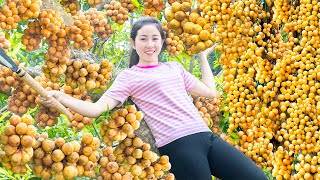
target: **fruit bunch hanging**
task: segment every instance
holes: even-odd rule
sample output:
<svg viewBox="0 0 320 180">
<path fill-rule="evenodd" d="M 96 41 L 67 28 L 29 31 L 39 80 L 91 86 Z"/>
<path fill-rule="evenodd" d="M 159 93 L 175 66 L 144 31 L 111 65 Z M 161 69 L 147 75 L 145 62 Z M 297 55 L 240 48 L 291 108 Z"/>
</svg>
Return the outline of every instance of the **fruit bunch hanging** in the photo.
<svg viewBox="0 0 320 180">
<path fill-rule="evenodd" d="M 70 87 L 74 88 L 79 87 L 82 92 L 87 91 L 95 89 L 100 89 L 105 90 L 111 79 L 113 65 L 106 59 L 102 60 L 100 64 L 95 63 L 88 60 L 86 60 L 74 59 L 68 63 L 68 65 L 66 73 L 66 81 L 65 79 L 66 85 L 72 86 Z"/>
<path fill-rule="evenodd" d="M 21 80 L 17 74 L 15 73 L 10 69 L 4 66 L 0 66 L 0 92 L 7 93 L 5 94 L 10 94 L 11 90 L 11 87 L 15 88 L 18 87 L 21 82 Z M 19 65 L 19 62 L 17 61 L 14 62 L 18 65 Z"/>
<path fill-rule="evenodd" d="M 171 165 L 168 156 L 161 156 L 159 159 L 158 155 L 150 150 L 150 144 L 144 143 L 141 139 L 137 137 L 132 133 L 126 138 L 114 149 L 111 147 L 107 147 L 103 148 L 103 155 L 100 159 L 99 162 L 101 166 L 100 169 L 100 175 L 97 179 L 110 179 L 114 178 L 131 179 L 164 179 L 169 180 L 174 179 L 174 175 L 167 172 L 171 169 Z"/>
<path fill-rule="evenodd" d="M 28 26 L 24 31 L 22 38 L 22 44 L 26 46 L 26 51 L 30 52 L 34 50 L 36 50 L 40 48 L 40 44 L 43 37 L 43 36 L 41 32 L 41 26 L 39 21 L 29 22 Z"/>
<path fill-rule="evenodd" d="M 166 42 L 166 48 L 169 53 L 170 56 L 176 56 L 182 53 L 184 49 L 183 42 L 179 37 L 180 36 L 175 35 L 167 26 L 167 22 L 165 20 L 162 25 L 164 30 L 165 30 L 167 35 Z"/>
<path fill-rule="evenodd" d="M 121 5 L 121 3 L 117 1 L 112 1 L 108 4 L 105 4 L 104 7 L 105 11 L 106 9 L 106 14 L 109 18 L 110 16 L 112 20 L 119 24 L 124 24 L 125 21 L 129 19 L 128 18 L 129 10 Z"/>
<path fill-rule="evenodd" d="M 144 10 L 142 14 L 142 16 L 151 16 L 157 18 L 159 16 L 160 12 L 164 10 L 165 9 L 165 5 L 163 1 L 164 0 L 144 0 Z"/>
<path fill-rule="evenodd" d="M 29 107 L 33 109 L 34 108 L 36 107 L 36 104 L 35 100 L 37 95 L 35 93 L 33 89 L 31 89 L 31 87 L 24 82 L 22 81 L 12 92 L 11 96 L 9 97 L 7 101 L 8 105 L 7 109 L 12 112 L 20 116 L 26 113 Z"/>
<path fill-rule="evenodd" d="M 127 11 L 130 13 L 135 11 L 136 9 L 132 2 L 132 0 L 120 0 L 120 2 L 122 6 L 123 7 L 129 10 Z"/>
<path fill-rule="evenodd" d="M 5 168 L 12 171 L 12 172 L 22 174 L 27 172 L 27 168 L 26 164 L 32 159 L 34 151 L 32 147 L 35 142 L 36 133 L 36 128 L 32 124 L 33 118 L 29 115 L 25 115 L 21 117 L 14 114 L 9 118 L 10 124 L 6 125 L 1 135 L 0 161 Z"/>
<path fill-rule="evenodd" d="M 86 16 L 82 14 L 81 14 L 77 16 L 73 16 L 74 20 L 74 24 L 70 27 L 70 40 L 74 42 L 73 47 L 76 49 L 81 49 L 84 51 L 86 51 L 93 45 L 92 38 L 94 32 L 94 28 L 90 25 L 90 21 L 86 19 Z"/>
<path fill-rule="evenodd" d="M 54 82 L 60 82 L 60 77 L 66 70 L 66 64 L 69 60 L 70 55 L 70 51 L 68 47 L 70 43 L 67 36 L 70 28 L 65 25 L 63 19 L 57 11 L 47 9 L 42 11 L 39 17 L 39 21 L 41 26 L 41 31 L 42 35 L 46 38 L 46 44 L 48 44 L 48 50 L 44 57 L 45 63 L 42 68 L 42 70 L 47 78 Z"/>
<path fill-rule="evenodd" d="M 17 6 L 18 6 L 16 1 L 6 1 L 6 2 L 0 10 L 0 29 L 11 30 L 11 29 L 15 29 L 18 27 L 18 23 L 22 20 L 21 19 L 19 15 L 19 11 Z"/>
<path fill-rule="evenodd" d="M 106 40 L 112 33 L 113 35 L 113 29 L 112 31 L 111 25 L 109 21 L 106 17 L 106 13 L 99 11 L 95 8 L 92 8 L 84 13 L 86 17 L 86 19 L 90 21 L 91 27 L 92 25 L 94 29 L 94 33 L 102 40 Z"/>
<path fill-rule="evenodd" d="M 38 124 L 38 125 L 40 128 L 44 128 L 48 126 L 51 127 L 55 124 L 57 123 L 57 119 L 60 114 L 57 110 L 56 108 L 52 107 L 48 108 L 44 106 L 36 93 L 33 93 L 33 94 L 36 98 L 35 102 L 39 105 L 39 109 L 36 113 L 36 115 L 35 119 Z M 44 77 L 37 76 L 34 80 L 38 81 L 43 88 L 49 91 L 50 90 L 59 90 L 60 88 L 59 84 L 51 82 L 51 81 Z"/>
<path fill-rule="evenodd" d="M 216 134 L 220 134 L 219 128 L 218 124 L 220 119 L 220 113 L 219 109 L 221 101 L 219 98 L 215 98 L 209 99 L 204 97 L 200 97 L 196 95 L 193 94 L 192 96 L 194 105 L 198 110 L 200 115 L 211 130 Z"/>
<path fill-rule="evenodd" d="M 90 133 L 84 133 L 82 136 L 81 144 L 81 148 L 79 154 L 79 158 L 77 162 L 78 176 L 81 177 L 86 177 L 95 178 L 96 176 L 96 171 L 98 168 L 98 162 L 100 158 L 99 147 L 100 149 L 100 140 L 96 137 L 92 137 L 94 136 Z"/>
<path fill-rule="evenodd" d="M 60 3 L 61 5 L 65 7 L 65 11 L 68 13 L 73 14 L 71 15 L 75 15 L 79 12 L 80 8 L 81 8 L 78 0 L 61 0 Z"/>
<path fill-rule="evenodd" d="M 138 129 L 140 125 L 140 121 L 141 121 L 143 117 L 143 113 L 141 111 L 137 111 L 136 107 L 133 105 L 128 105 L 127 107 L 111 111 L 111 116 L 110 118 L 103 121 L 101 125 L 100 133 L 105 144 L 109 145 L 110 146 L 116 141 L 120 141 L 124 140 L 127 136 L 129 134 L 133 133 L 133 131 Z"/>
<path fill-rule="evenodd" d="M 48 179 L 52 178 L 57 179 L 74 179 L 78 174 L 77 163 L 79 159 L 79 154 L 81 147 L 80 143 L 76 141 L 67 142 L 62 138 L 58 138 L 54 140 L 47 138 L 47 136 L 40 136 L 37 141 L 38 141 L 33 147 L 35 152 L 33 161 L 30 165 L 35 172 L 35 175 L 44 179 Z"/>
</svg>

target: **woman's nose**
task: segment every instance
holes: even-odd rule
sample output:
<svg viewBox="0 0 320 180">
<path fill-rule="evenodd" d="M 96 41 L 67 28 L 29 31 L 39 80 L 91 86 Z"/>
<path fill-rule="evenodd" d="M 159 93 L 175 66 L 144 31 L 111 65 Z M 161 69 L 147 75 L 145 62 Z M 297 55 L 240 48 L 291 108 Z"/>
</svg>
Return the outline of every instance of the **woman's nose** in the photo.
<svg viewBox="0 0 320 180">
<path fill-rule="evenodd" d="M 148 40 L 146 46 L 149 47 L 153 47 L 154 44 L 153 43 L 151 40 Z"/>
</svg>

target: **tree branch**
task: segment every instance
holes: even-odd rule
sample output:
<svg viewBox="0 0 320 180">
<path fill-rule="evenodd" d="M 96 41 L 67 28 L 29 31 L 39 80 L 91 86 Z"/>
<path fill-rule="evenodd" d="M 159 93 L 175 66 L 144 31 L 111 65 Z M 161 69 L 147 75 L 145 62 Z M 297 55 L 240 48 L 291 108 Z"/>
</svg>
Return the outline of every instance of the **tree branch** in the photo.
<svg viewBox="0 0 320 180">
<path fill-rule="evenodd" d="M 191 57 L 189 67 L 189 71 L 192 75 L 193 74 L 194 64 L 194 57 L 195 56 Z"/>
<path fill-rule="evenodd" d="M 105 43 L 107 42 L 108 38 L 104 41 L 103 41 L 98 50 L 97 55 L 96 53 L 96 58 L 99 58 L 101 52 Z"/>
</svg>

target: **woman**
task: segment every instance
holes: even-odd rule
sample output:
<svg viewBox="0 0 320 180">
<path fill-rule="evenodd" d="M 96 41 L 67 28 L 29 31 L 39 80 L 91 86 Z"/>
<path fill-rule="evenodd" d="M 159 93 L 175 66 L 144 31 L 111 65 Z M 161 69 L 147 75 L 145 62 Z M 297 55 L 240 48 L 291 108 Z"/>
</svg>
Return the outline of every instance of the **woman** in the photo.
<svg viewBox="0 0 320 180">
<path fill-rule="evenodd" d="M 261 169 L 256 166 L 253 162 L 242 153 L 211 132 L 204 122 L 186 92 L 190 92 L 205 97 L 212 98 L 220 95 L 215 88 L 213 77 L 207 58 L 209 54 L 213 51 L 213 47 L 206 50 L 199 54 L 202 72 L 202 82 L 184 69 L 179 63 L 173 62 L 159 63 L 158 55 L 165 49 L 165 41 L 166 37 L 161 25 L 158 20 L 150 17 L 144 17 L 135 22 L 132 28 L 130 38 L 130 43 L 133 49 L 130 59 L 130 68 L 122 71 L 117 77 L 112 85 L 96 103 L 87 102 L 75 99 L 61 92 L 54 91 L 49 93 L 64 105 L 81 114 L 88 117 L 97 117 L 103 112 L 116 106 L 120 106 L 129 96 L 133 101 L 145 114 L 145 119 L 151 130 L 155 138 L 157 147 L 162 155 L 169 155 L 172 166 L 171 172 L 173 172 L 178 180 L 210 180 L 212 175 L 222 179 L 240 179 L 246 180 L 250 179 L 254 180 L 267 179 Z M 45 106 L 54 106 L 50 96 L 42 101 Z"/>
</svg>

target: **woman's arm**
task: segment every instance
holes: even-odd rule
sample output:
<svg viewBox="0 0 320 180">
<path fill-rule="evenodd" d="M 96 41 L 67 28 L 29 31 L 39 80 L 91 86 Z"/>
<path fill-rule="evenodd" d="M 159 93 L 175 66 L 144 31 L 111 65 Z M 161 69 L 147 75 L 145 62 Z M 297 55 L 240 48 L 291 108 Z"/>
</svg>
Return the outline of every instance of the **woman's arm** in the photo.
<svg viewBox="0 0 320 180">
<path fill-rule="evenodd" d="M 212 98 L 219 96 L 220 96 L 220 94 L 216 89 L 214 81 L 212 72 L 209 64 L 207 58 L 213 51 L 215 49 L 215 45 L 200 53 L 199 56 L 201 66 L 202 76 L 202 82 L 198 82 L 195 86 L 191 91 L 191 92 L 203 97 Z"/>
<path fill-rule="evenodd" d="M 41 101 L 42 99 L 42 104 L 43 104 L 48 107 L 53 107 L 55 106 L 52 100 L 52 98 L 56 98 L 62 104 L 66 107 L 84 116 L 89 117 L 96 117 L 100 116 L 100 114 L 108 110 L 109 109 L 110 110 L 114 108 L 115 106 L 119 104 L 119 101 L 107 96 L 103 96 L 95 103 L 85 101 L 74 98 L 62 92 L 58 91 L 49 91 L 49 94 L 47 98 L 44 98 L 40 97 Z"/>
</svg>

